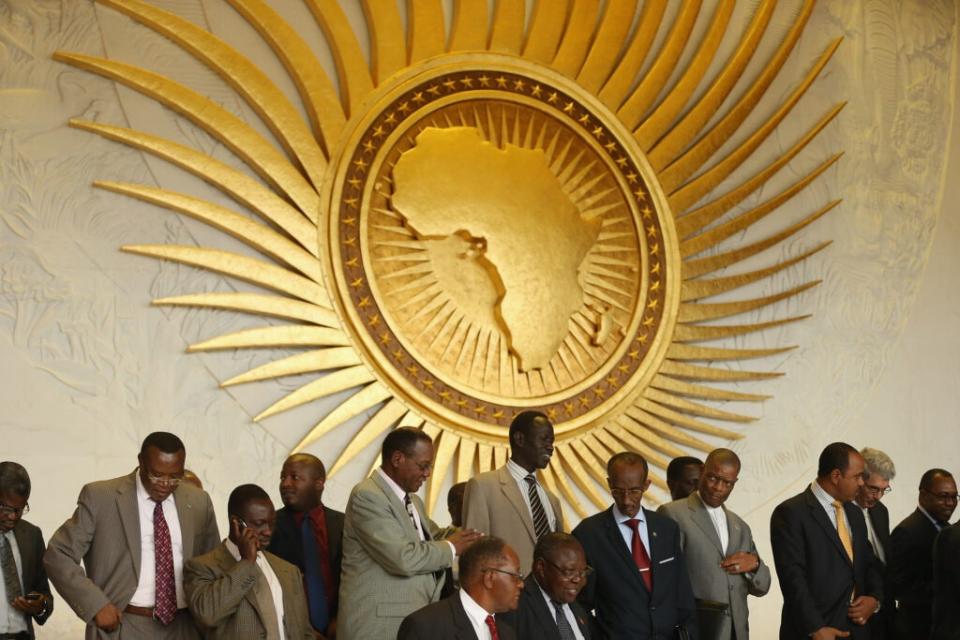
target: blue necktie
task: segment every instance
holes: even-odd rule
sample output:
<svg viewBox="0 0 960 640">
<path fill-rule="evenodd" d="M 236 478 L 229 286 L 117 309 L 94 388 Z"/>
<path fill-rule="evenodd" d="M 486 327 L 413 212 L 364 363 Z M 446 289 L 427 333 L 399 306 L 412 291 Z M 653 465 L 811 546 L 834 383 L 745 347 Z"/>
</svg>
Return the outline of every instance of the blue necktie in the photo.
<svg viewBox="0 0 960 640">
<path fill-rule="evenodd" d="M 311 625 L 320 632 L 324 632 L 329 624 L 329 613 L 326 596 L 326 590 L 320 566 L 320 560 L 313 528 L 309 515 L 305 513 L 301 526 L 301 532 L 304 576 L 307 588 L 307 598 Z"/>
</svg>

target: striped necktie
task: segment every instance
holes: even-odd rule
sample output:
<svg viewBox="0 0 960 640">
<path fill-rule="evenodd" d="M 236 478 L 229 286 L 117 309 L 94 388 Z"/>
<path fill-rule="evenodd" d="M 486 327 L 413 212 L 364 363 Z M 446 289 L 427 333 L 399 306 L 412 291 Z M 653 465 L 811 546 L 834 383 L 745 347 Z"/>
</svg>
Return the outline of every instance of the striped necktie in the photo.
<svg viewBox="0 0 960 640">
<path fill-rule="evenodd" d="M 540 499 L 535 475 L 531 473 L 524 478 L 528 485 L 528 494 L 534 527 L 537 539 L 538 539 L 550 532 L 550 525 L 542 503 Z"/>
<path fill-rule="evenodd" d="M 3 578 L 8 602 L 12 602 L 14 599 L 23 595 L 20 579 L 10 543 L 5 534 L 0 533 L 0 565 L 2 565 Z"/>
<path fill-rule="evenodd" d="M 576 637 L 572 628 L 567 618 L 563 612 L 563 603 L 555 601 L 551 599 L 551 603 L 555 612 L 555 618 L 559 634 L 560 640 L 576 640 Z"/>
</svg>

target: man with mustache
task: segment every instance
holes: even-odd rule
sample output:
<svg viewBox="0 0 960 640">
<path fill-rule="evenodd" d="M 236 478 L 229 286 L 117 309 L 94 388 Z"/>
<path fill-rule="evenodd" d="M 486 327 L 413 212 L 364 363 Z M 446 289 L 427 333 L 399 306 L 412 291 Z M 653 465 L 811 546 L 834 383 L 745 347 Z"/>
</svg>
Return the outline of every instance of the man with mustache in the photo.
<svg viewBox="0 0 960 640">
<path fill-rule="evenodd" d="M 409 614 L 440 599 L 446 571 L 482 534 L 470 529 L 463 529 L 442 540 L 438 539 L 439 527 L 428 518 L 421 499 L 415 494 L 432 472 L 434 453 L 433 442 L 424 431 L 408 427 L 401 427 L 388 434 L 382 445 L 381 466 L 352 490 L 345 513 L 343 536 L 343 554 L 337 634 L 338 640 L 369 640 L 395 638 L 402 621 Z"/>
<path fill-rule="evenodd" d="M 288 457 L 281 470 L 279 490 L 284 507 L 277 512 L 277 523 L 268 551 L 296 566 L 303 572 L 311 624 L 323 637 L 335 637 L 342 550 L 343 514 L 324 505 L 322 499 L 326 476 L 324 465 L 318 458 L 310 454 L 298 453 Z"/>
<path fill-rule="evenodd" d="M 539 538 L 550 532 L 563 531 L 563 518 L 558 498 L 541 484 L 536 472 L 547 467 L 553 452 L 554 428 L 545 414 L 533 411 L 523 411 L 514 418 L 509 429 L 509 436 L 511 456 L 504 467 L 480 474 L 468 481 L 465 494 L 463 511 L 465 526 L 505 539 L 516 551 L 520 559 L 521 571 L 525 575 L 531 570 L 534 546 Z"/>
</svg>

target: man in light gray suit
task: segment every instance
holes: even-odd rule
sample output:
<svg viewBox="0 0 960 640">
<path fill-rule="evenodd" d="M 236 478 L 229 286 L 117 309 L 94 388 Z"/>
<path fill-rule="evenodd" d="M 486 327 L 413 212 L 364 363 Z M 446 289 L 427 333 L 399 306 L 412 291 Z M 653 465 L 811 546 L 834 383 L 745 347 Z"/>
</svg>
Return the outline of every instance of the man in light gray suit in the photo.
<svg viewBox="0 0 960 640">
<path fill-rule="evenodd" d="M 468 481 L 464 497 L 463 518 L 466 526 L 503 539 L 515 550 L 520 559 L 521 574 L 528 575 L 532 569 L 534 548 L 538 539 L 551 532 L 561 532 L 565 529 L 559 500 L 539 482 L 536 471 L 547 467 L 553 454 L 554 428 L 545 414 L 534 411 L 523 411 L 514 418 L 509 429 L 509 436 L 511 456 L 504 467 L 480 474 Z"/>
<path fill-rule="evenodd" d="M 658 512 L 674 520 L 679 525 L 682 547 L 696 600 L 700 638 L 748 640 L 749 635 L 747 595 L 762 596 L 768 592 L 771 582 L 771 573 L 758 555 L 749 526 L 739 517 L 724 506 L 736 483 L 741 464 L 737 455 L 729 449 L 716 449 L 707 456 L 697 491 L 685 498 L 661 506 Z"/>
<path fill-rule="evenodd" d="M 228 539 L 209 553 L 189 560 L 184 570 L 184 586 L 190 609 L 208 640 L 231 640 L 243 638 L 264 638 L 268 640 L 313 640 L 315 636 L 309 622 L 302 575 L 296 566 L 266 551 L 276 526 L 276 513 L 268 494 L 256 484 L 240 485 L 232 491 L 228 501 L 230 532 Z"/>
<path fill-rule="evenodd" d="M 88 640 L 114 638 L 181 640 L 199 638 L 198 632 L 187 609 L 182 583 L 182 570 L 185 560 L 213 549 L 220 539 L 210 498 L 205 492 L 184 481 L 185 448 L 181 440 L 172 433 L 153 432 L 144 439 L 138 459 L 140 467 L 129 475 L 88 484 L 81 490 L 76 511 L 51 537 L 43 560 L 47 574 L 63 598 L 87 625 L 85 636 Z"/>
<path fill-rule="evenodd" d="M 403 427 L 388 434 L 383 443 L 381 466 L 352 490 L 345 512 L 343 535 L 343 551 L 337 640 L 395 640 L 402 620 L 411 613 L 439 599 L 445 579 L 444 572 L 482 534 L 470 529 L 463 529 L 442 540 L 438 539 L 439 527 L 427 517 L 422 501 L 414 494 L 431 474 L 434 453 L 430 437 L 418 429 Z"/>
</svg>

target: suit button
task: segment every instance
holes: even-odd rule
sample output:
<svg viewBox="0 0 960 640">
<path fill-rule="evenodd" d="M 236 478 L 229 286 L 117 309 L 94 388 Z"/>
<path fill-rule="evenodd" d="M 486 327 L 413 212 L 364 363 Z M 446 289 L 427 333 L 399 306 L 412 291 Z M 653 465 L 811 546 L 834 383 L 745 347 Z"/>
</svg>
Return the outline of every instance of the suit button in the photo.
<svg viewBox="0 0 960 640">
<path fill-rule="evenodd" d="M 650 606 L 649 609 L 652 612 L 656 610 L 656 607 L 654 606 Z"/>
</svg>

